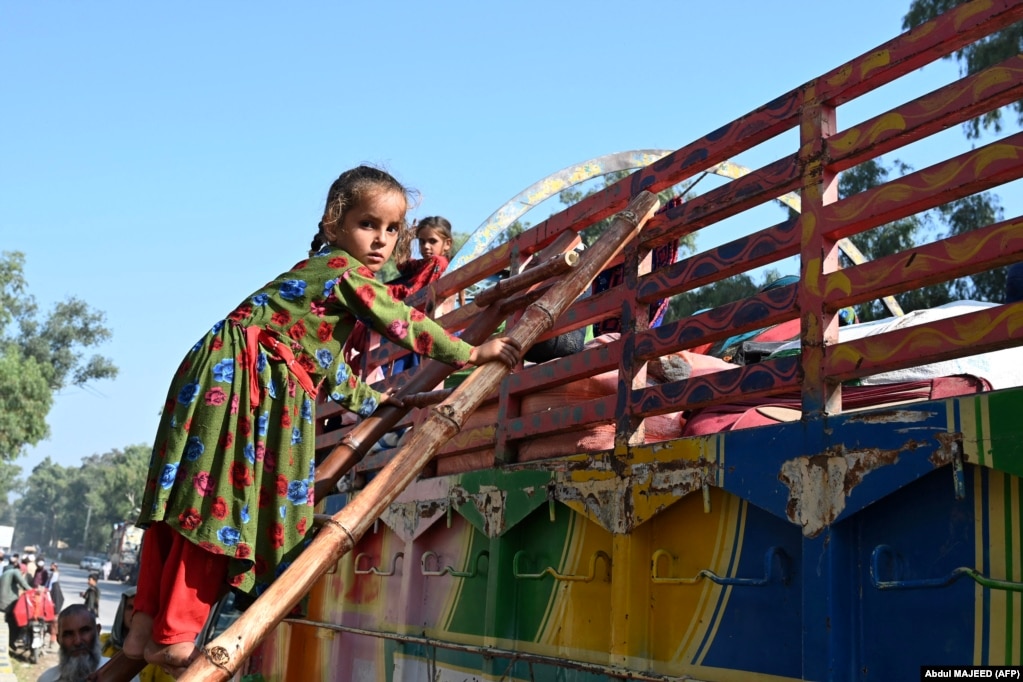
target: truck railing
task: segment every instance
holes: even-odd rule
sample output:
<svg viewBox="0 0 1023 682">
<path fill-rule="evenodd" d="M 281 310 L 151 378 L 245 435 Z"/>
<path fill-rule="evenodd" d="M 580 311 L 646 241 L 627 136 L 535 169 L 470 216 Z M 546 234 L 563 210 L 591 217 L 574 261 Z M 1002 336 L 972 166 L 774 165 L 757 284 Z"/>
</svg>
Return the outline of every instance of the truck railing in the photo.
<svg viewBox="0 0 1023 682">
<path fill-rule="evenodd" d="M 1023 98 L 1023 57 L 1017 55 L 974 75 L 963 77 L 849 126 L 838 128 L 838 108 L 1023 18 L 1023 4 L 1003 0 L 981 13 L 971 4 L 960 6 L 797 88 L 533 226 L 457 271 L 450 272 L 412 300 L 431 312 L 445 308 L 452 296 L 504 270 L 519 272 L 533 255 L 565 231 L 579 232 L 620 210 L 639 190 L 662 191 L 698 177 L 705 170 L 789 134 L 797 137 L 790 151 L 748 173 L 658 214 L 623 254 L 623 284 L 575 302 L 546 337 L 612 317 L 621 318 L 621 337 L 604 345 L 516 371 L 493 397 L 497 417 L 486 424 L 467 427 L 439 458 L 462 458 L 452 471 L 517 462 L 522 441 L 613 423 L 616 451 L 642 442 L 644 421 L 656 415 L 778 395 L 800 395 L 802 420 L 811 425 L 843 412 L 842 383 L 875 374 L 1019 345 L 1023 332 L 1023 304 L 1005 304 L 868 338 L 838 343 L 838 310 L 1023 260 L 1023 232 L 1018 215 L 959 236 L 937 239 L 897 254 L 845 268 L 839 267 L 838 241 L 1023 177 L 1023 133 L 1009 134 L 853 196 L 837 198 L 838 173 Z M 735 334 L 798 319 L 802 353 L 657 385 L 648 385 L 646 362 L 727 339 Z M 648 329 L 648 304 L 796 256 L 800 281 Z M 793 191 L 800 195 L 802 212 L 652 272 L 645 260 L 651 249 L 706 230 Z M 519 413 L 523 396 L 612 370 L 618 371 L 615 394 L 532 414 Z M 407 352 L 384 343 L 363 357 L 363 371 L 387 365 Z M 461 329 L 478 311 L 471 303 L 437 318 L 451 330 Z M 325 452 L 347 432 L 344 428 L 322 432 L 317 446 Z M 388 460 L 387 451 L 367 458 L 359 467 L 374 470 Z M 402 385 L 408 373 L 387 379 L 390 385 Z M 337 416 L 337 409 L 324 404 L 321 415 Z"/>
</svg>

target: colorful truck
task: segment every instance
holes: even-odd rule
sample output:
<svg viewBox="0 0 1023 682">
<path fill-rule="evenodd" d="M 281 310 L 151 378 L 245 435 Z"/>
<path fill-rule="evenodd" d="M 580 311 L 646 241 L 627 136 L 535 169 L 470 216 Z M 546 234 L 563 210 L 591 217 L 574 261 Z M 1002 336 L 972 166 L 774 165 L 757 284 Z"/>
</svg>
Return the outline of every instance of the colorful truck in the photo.
<svg viewBox="0 0 1023 682">
<path fill-rule="evenodd" d="M 138 561 L 140 554 L 143 529 L 136 526 L 130 520 L 114 524 L 107 552 L 111 566 L 107 579 L 112 580 L 133 583 L 137 575 Z"/>
<path fill-rule="evenodd" d="M 836 114 L 846 104 L 1023 19 L 1023 2 L 974 0 L 885 43 L 661 158 L 448 272 L 414 301 L 435 315 L 457 293 L 504 270 L 519 274 L 537 255 L 626 208 L 642 191 L 661 192 L 742 157 L 765 142 L 789 135 L 788 152 L 654 215 L 611 265 L 622 268 L 614 286 L 574 301 L 542 335 L 544 339 L 610 319 L 619 327 L 575 354 L 525 366 L 508 375 L 416 478 L 319 578 L 299 607 L 223 670 L 264 680 L 913 680 L 923 666 L 1023 666 L 1023 388 L 1015 380 L 1023 329 L 1023 302 L 967 302 L 930 314 L 901 314 L 858 335 L 839 325 L 841 309 L 1023 260 L 1023 222 L 1016 216 L 886 257 L 839 267 L 844 241 L 897 219 L 1010 183 L 1023 176 L 1023 133 L 1010 133 L 850 197 L 837 197 L 839 173 L 1023 98 L 1023 54 L 840 126 Z M 793 257 L 799 277 L 739 300 L 652 327 L 652 304 Z M 649 254 L 763 205 L 793 196 L 799 210 L 717 246 L 656 267 Z M 349 490 L 320 502 L 323 515 L 352 507 L 403 451 L 400 444 L 367 453 L 347 479 Z M 793 348 L 742 362 L 709 355 L 706 349 L 742 333 L 783 329 Z M 323 403 L 317 452 L 324 458 L 353 428 L 340 412 Z M 478 299 L 437 316 L 450 330 L 463 330 L 484 311 Z M 386 343 L 362 356 L 364 372 L 387 368 L 405 352 Z M 509 330 L 538 293 L 503 295 Z M 396 425 L 406 441 L 437 408 L 423 408 Z M 418 369 L 385 379 L 391 386 L 411 381 Z M 217 638 L 206 647 L 212 658 L 223 653 Z M 532 285 L 542 291 L 565 274 Z"/>
</svg>

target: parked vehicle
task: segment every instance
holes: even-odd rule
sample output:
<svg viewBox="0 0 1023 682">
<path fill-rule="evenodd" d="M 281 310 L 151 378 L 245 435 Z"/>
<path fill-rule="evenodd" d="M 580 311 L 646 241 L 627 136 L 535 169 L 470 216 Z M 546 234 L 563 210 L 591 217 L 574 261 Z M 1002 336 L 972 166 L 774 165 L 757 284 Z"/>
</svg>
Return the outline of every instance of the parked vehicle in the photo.
<svg viewBox="0 0 1023 682">
<path fill-rule="evenodd" d="M 111 565 L 107 579 L 131 582 L 136 570 L 137 561 L 140 554 L 141 542 L 144 530 L 127 521 L 115 524 L 108 549 Z"/>
<path fill-rule="evenodd" d="M 47 623 L 41 619 L 37 618 L 30 621 L 28 628 L 28 634 L 27 638 L 29 645 L 28 655 L 31 662 L 34 663 L 38 662 L 39 656 L 46 644 L 48 636 L 48 630 Z"/>
<path fill-rule="evenodd" d="M 94 556 L 84 556 L 79 563 L 79 567 L 82 569 L 92 571 L 102 571 L 104 562 L 101 558 Z"/>
</svg>

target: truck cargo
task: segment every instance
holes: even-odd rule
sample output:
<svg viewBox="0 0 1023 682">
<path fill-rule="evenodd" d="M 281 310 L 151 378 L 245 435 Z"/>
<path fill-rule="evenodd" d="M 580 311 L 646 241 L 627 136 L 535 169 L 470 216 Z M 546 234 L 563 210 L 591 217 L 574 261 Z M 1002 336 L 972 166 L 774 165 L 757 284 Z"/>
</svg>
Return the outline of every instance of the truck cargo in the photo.
<svg viewBox="0 0 1023 682">
<path fill-rule="evenodd" d="M 111 534 L 111 537 L 107 552 L 110 564 L 110 572 L 106 577 L 110 580 L 133 583 L 137 573 L 137 567 L 143 533 L 143 529 L 136 526 L 130 520 L 114 524 Z"/>
</svg>

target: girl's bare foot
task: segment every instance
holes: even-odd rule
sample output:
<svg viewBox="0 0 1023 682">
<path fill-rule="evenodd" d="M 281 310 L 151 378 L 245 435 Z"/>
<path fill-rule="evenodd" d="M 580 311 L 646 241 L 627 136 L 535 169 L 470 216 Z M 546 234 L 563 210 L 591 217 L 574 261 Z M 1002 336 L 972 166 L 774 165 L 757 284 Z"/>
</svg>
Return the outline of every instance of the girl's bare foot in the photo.
<svg viewBox="0 0 1023 682">
<path fill-rule="evenodd" d="M 192 642 L 185 642 L 163 645 L 150 641 L 145 648 L 145 657 L 148 662 L 159 666 L 176 678 L 185 671 L 192 661 L 199 657 L 199 651 Z"/>
<path fill-rule="evenodd" d="M 122 648 L 124 655 L 135 660 L 145 660 L 145 649 L 151 638 L 154 618 L 146 613 L 136 611 L 133 616 L 130 628 Z"/>
</svg>

